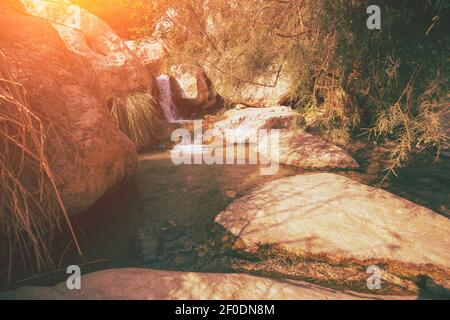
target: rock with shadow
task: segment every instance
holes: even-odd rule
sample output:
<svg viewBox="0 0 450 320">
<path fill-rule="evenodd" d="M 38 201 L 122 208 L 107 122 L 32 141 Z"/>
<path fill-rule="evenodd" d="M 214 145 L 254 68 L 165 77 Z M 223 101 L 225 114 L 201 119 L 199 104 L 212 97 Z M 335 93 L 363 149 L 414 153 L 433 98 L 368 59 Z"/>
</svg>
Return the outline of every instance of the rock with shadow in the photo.
<svg viewBox="0 0 450 320">
<path fill-rule="evenodd" d="M 215 221 L 239 239 L 240 246 L 249 251 L 254 251 L 263 246 L 281 249 L 303 257 L 319 257 L 333 261 L 353 261 L 361 265 L 377 264 L 399 276 L 409 278 L 412 282 L 420 273 L 443 281 L 443 286 L 449 287 L 450 263 L 450 220 L 430 210 L 382 190 L 361 184 L 343 176 L 329 173 L 317 173 L 298 175 L 273 181 L 266 184 L 231 204 L 227 209 L 217 216 Z"/>
<path fill-rule="evenodd" d="M 330 143 L 317 136 L 307 133 L 302 130 L 280 130 L 279 143 L 269 148 L 259 148 L 259 155 L 270 161 L 275 161 L 281 164 L 295 166 L 304 169 L 356 169 L 360 167 L 357 162 L 341 148 Z M 259 141 L 259 145 L 264 146 L 268 145 L 271 140 L 271 134 L 262 137 Z"/>
</svg>

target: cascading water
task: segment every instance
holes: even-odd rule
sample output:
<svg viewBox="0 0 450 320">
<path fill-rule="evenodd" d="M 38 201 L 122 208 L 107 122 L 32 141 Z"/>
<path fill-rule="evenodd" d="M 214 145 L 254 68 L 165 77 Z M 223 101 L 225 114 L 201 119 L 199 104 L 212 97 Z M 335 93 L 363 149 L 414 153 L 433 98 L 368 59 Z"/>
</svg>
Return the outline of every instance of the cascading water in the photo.
<svg viewBox="0 0 450 320">
<path fill-rule="evenodd" d="M 170 79 L 168 75 L 160 75 L 156 79 L 160 93 L 160 98 L 159 102 L 164 114 L 166 119 L 169 123 L 176 124 L 184 124 L 189 123 L 194 121 L 192 120 L 184 120 L 180 118 L 177 114 L 176 107 L 172 99 L 172 95 L 170 83 Z M 183 141 L 179 144 L 174 147 L 174 150 L 178 152 L 182 152 L 190 154 L 202 153 L 207 147 L 203 145 L 201 141 L 196 137 L 193 144 L 191 141 Z"/>
<path fill-rule="evenodd" d="M 161 75 L 156 78 L 157 83 L 160 93 L 160 98 L 159 102 L 164 113 L 166 119 L 169 123 L 173 123 L 177 122 L 178 118 L 175 105 L 172 99 L 172 95 L 170 83 L 170 79 L 168 75 Z"/>
</svg>

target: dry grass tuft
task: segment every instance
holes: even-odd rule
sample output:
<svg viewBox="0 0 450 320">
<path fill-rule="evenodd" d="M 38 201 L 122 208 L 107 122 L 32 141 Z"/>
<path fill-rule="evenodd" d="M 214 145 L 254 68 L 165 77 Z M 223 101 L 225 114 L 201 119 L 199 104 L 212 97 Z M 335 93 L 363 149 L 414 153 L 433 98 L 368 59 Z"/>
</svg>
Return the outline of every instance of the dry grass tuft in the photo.
<svg viewBox="0 0 450 320">
<path fill-rule="evenodd" d="M 25 266 L 30 265 L 33 272 L 54 267 L 51 255 L 51 243 L 54 232 L 61 228 L 61 218 L 65 219 L 74 238 L 75 244 L 79 248 L 65 208 L 46 154 L 50 143 L 58 136 L 52 125 L 44 123 L 44 118 L 31 110 L 28 102 L 27 93 L 24 87 L 13 80 L 8 61 L 4 54 L 0 50 L 0 199 L 0 236 L 5 239 L 2 250 L 9 258 L 9 277 L 11 274 L 13 257 L 21 256 Z"/>
<path fill-rule="evenodd" d="M 137 92 L 127 96 L 125 103 L 114 101 L 112 106 L 111 113 L 120 130 L 128 136 L 135 144 L 138 151 L 144 151 L 154 144 L 154 138 L 157 134 L 156 129 L 160 120 L 160 116 L 156 102 L 152 96 L 146 93 L 141 92 Z"/>
</svg>

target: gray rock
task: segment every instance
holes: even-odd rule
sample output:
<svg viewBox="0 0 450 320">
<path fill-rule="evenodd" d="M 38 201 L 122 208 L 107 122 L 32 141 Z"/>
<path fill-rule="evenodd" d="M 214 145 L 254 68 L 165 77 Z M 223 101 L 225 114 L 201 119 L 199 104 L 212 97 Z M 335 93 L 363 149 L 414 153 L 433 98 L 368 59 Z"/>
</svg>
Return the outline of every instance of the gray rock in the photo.
<svg viewBox="0 0 450 320">
<path fill-rule="evenodd" d="M 281 70 L 278 77 L 278 69 L 271 73 L 254 79 L 250 77 L 248 78 L 255 83 L 244 82 L 234 91 L 232 97 L 226 96 L 227 92 L 222 90 L 224 76 L 223 72 L 219 71 L 210 65 L 205 65 L 205 67 L 208 77 L 212 82 L 220 95 L 230 99 L 233 103 L 256 107 L 272 107 L 285 104 L 289 97 L 289 93 L 291 84 L 291 80 L 287 74 Z"/>
<path fill-rule="evenodd" d="M 342 149 L 317 137 L 305 132 L 301 129 L 304 124 L 304 118 L 289 107 L 278 106 L 271 108 L 239 108 L 230 110 L 225 112 L 223 120 L 219 121 L 214 124 L 215 129 L 222 133 L 228 142 L 232 141 L 241 142 L 247 142 L 253 145 L 251 152 L 257 152 L 268 161 L 310 169 L 354 169 L 359 167 L 356 161 Z M 280 137 L 279 144 L 274 145 L 270 143 L 274 141 L 271 134 L 272 129 L 279 129 Z M 264 135 L 260 130 L 266 130 L 267 134 Z M 257 141 L 254 137 L 258 137 Z"/>
<path fill-rule="evenodd" d="M 203 68 L 189 64 L 179 64 L 171 67 L 169 75 L 171 76 L 172 98 L 180 115 L 188 116 L 192 114 L 199 113 L 206 109 L 213 107 L 218 101 L 218 97 L 211 93 L 211 84 Z"/>
</svg>

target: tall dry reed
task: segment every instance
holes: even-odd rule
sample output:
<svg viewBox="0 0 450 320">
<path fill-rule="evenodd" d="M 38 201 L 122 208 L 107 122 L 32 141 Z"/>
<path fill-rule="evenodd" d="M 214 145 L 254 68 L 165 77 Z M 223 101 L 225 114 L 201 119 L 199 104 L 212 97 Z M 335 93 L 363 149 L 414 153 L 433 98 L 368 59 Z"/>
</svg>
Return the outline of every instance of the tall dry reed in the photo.
<svg viewBox="0 0 450 320">
<path fill-rule="evenodd" d="M 54 265 L 51 254 L 51 245 L 54 232 L 61 229 L 63 220 L 67 224 L 79 251 L 79 247 L 60 193 L 57 187 L 55 174 L 52 170 L 46 153 L 50 144 L 59 145 L 52 140 L 59 138 L 54 125 L 30 108 L 26 90 L 21 84 L 14 81 L 10 68 L 10 64 L 6 56 L 0 50 L 0 224 L 0 237 L 2 241 L 1 246 L 9 259 L 9 269 L 7 273 L 11 274 L 12 260 L 20 256 L 25 266 L 30 266 L 33 272 L 38 272 L 44 269 L 52 269 Z"/>
</svg>

